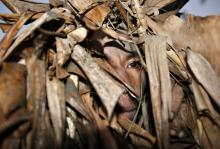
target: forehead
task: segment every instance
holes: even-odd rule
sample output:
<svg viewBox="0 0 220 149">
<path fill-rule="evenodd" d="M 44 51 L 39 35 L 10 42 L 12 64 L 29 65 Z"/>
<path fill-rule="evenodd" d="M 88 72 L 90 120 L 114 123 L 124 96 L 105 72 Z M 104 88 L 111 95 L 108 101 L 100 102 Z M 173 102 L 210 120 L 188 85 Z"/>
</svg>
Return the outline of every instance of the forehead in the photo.
<svg viewBox="0 0 220 149">
<path fill-rule="evenodd" d="M 134 52 L 129 49 L 130 50 L 126 49 L 120 45 L 116 42 L 112 42 L 107 44 L 104 47 L 103 52 L 104 56 L 108 59 L 116 59 L 125 60 L 136 56 L 135 52 Z"/>
</svg>

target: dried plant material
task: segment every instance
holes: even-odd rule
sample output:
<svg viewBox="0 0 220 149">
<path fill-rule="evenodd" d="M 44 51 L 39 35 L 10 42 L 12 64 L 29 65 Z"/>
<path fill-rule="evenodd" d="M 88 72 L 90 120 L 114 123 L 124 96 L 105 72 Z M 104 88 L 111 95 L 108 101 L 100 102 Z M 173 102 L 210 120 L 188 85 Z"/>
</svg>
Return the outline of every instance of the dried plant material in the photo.
<svg viewBox="0 0 220 149">
<path fill-rule="evenodd" d="M 170 60 L 177 65 L 180 69 L 185 70 L 186 66 L 185 62 L 184 64 L 184 59 L 180 53 L 176 53 L 176 52 L 172 50 L 168 50 L 170 51 L 167 51 L 167 55 Z"/>
<path fill-rule="evenodd" d="M 134 6 L 136 10 L 137 14 L 139 20 L 141 25 L 142 25 L 142 27 L 146 29 L 148 27 L 148 23 L 146 19 L 145 20 L 146 16 L 144 13 L 142 8 L 141 7 L 139 0 L 134 0 Z"/>
<path fill-rule="evenodd" d="M 198 84 L 198 86 L 202 96 L 203 96 L 204 101 L 207 106 L 211 116 L 212 116 L 213 119 L 217 120 L 217 124 L 218 122 L 219 124 L 218 120 L 219 121 L 217 117 L 218 117 L 218 115 L 214 108 L 212 102 L 211 104 L 211 100 L 208 94 L 201 85 Z"/>
<path fill-rule="evenodd" d="M 0 107 L 2 111 L 5 116 L 10 114 L 10 113 L 16 109 L 21 106 L 22 102 L 25 102 L 26 87 L 25 82 L 25 67 L 19 64 L 15 63 L 3 63 L 0 73 L 0 95 L 1 93 L 0 100 Z M 7 88 L 10 87 L 10 89 Z"/>
<path fill-rule="evenodd" d="M 73 76 L 71 75 L 67 80 L 65 88 L 65 97 L 68 104 L 79 113 L 84 116 L 87 120 L 91 120 L 91 116 L 85 107 L 82 100 L 78 90 L 77 89 L 74 83 Z"/>
<path fill-rule="evenodd" d="M 175 1 L 177 0 L 149 0 L 147 1 L 146 2 L 146 6 L 150 7 L 154 7 L 158 9 L 159 9 L 169 4 L 174 2 Z"/>
<path fill-rule="evenodd" d="M 139 135 L 140 136 L 146 139 L 152 144 L 156 141 L 154 137 L 148 132 L 140 127 L 139 126 L 128 119 L 120 117 L 118 117 L 119 124 L 127 131 L 129 130 L 131 134 Z"/>
<path fill-rule="evenodd" d="M 68 77 L 69 77 L 70 74 L 63 68 L 59 65 L 57 63 L 56 68 L 56 77 L 59 79 L 64 79 Z"/>
<path fill-rule="evenodd" d="M 115 39 L 117 39 L 131 43 L 133 42 L 129 36 L 125 34 L 119 32 L 115 32 L 115 31 L 109 28 L 103 27 L 101 30 L 106 34 Z"/>
<path fill-rule="evenodd" d="M 205 58 L 201 55 L 197 53 L 195 53 L 190 50 L 188 50 L 187 53 L 187 63 L 198 81 L 205 89 L 208 93 L 213 99 L 218 106 L 219 108 L 220 106 L 220 100 L 219 102 L 220 96 L 220 91 L 219 93 L 220 87 L 220 83 L 218 78 L 216 74 L 211 66 Z"/>
<path fill-rule="evenodd" d="M 190 0 L 147 0 L 149 1 L 145 1 L 143 5 L 145 8 L 147 16 L 148 15 L 154 16 L 154 17 L 160 21 L 162 21 L 168 17 L 173 14 L 175 14 Z"/>
<path fill-rule="evenodd" d="M 40 3 L 24 0 L 26 1 L 22 0 L 2 0 L 3 4 L 4 2 L 6 6 L 12 11 L 18 13 L 27 12 L 25 11 L 40 12 L 45 12 L 49 10 L 50 10 L 50 8 L 49 4 L 44 3 Z"/>
<path fill-rule="evenodd" d="M 148 73 L 150 86 L 151 97 L 152 107 L 155 125 L 156 127 L 156 132 L 159 139 L 157 144 L 161 147 L 167 148 L 169 145 L 168 127 L 169 128 L 168 120 L 171 110 L 171 87 L 169 74 L 167 61 L 166 58 L 166 38 L 165 38 L 161 36 L 147 36 L 145 42 L 145 55 Z"/>
<path fill-rule="evenodd" d="M 200 113 L 204 112 L 208 110 L 208 108 L 204 100 L 203 96 L 202 96 L 197 83 L 196 84 L 195 80 L 193 80 L 191 85 L 194 95 L 195 99 L 195 103 L 198 111 Z"/>
<path fill-rule="evenodd" d="M 68 107 L 67 108 L 67 115 L 66 119 L 67 123 L 67 136 L 71 138 L 72 139 L 74 139 L 76 131 L 76 127 L 75 126 L 74 121 L 76 121 L 77 117 L 75 112 Z"/>
<path fill-rule="evenodd" d="M 133 27 L 131 21 L 129 20 L 129 16 L 127 14 L 126 10 L 123 5 L 119 0 L 116 0 L 115 3 L 116 6 L 120 13 L 123 17 L 123 18 L 125 21 L 128 27 L 128 31 L 134 30 L 133 29 Z"/>
<path fill-rule="evenodd" d="M 4 14 L 0 13 L 0 19 L 1 19 L 6 22 L 15 23 L 16 23 L 19 18 L 19 17 L 22 15 L 18 13 L 10 14 Z M 33 13 L 31 17 L 32 20 L 38 19 L 39 17 L 43 15 L 43 13 L 35 13 L 37 14 Z M 31 13 L 30 11 L 29 13 Z"/>
<path fill-rule="evenodd" d="M 87 12 L 86 13 L 83 18 L 84 21 L 86 26 L 91 29 L 95 30 L 100 29 L 103 23 L 103 22 L 110 11 L 110 8 L 108 7 L 108 3 L 106 2 L 100 5 L 95 6 L 95 7 Z"/>
<path fill-rule="evenodd" d="M 17 38 L 7 51 L 4 55 L 0 60 L 0 63 L 2 63 L 14 50 L 20 43 L 34 31 L 44 23 L 51 20 L 52 18 L 53 20 L 53 14 L 52 12 L 50 13 L 46 13 L 37 20 L 35 21 L 31 24 L 30 24 L 28 28 L 19 35 L 20 38 Z"/>
<path fill-rule="evenodd" d="M 31 117 L 29 112 L 23 107 L 23 108 L 18 109 L 11 114 L 6 120 L 1 122 L 0 126 L 1 132 L 1 136 L 5 136 L 5 139 L 1 141 L 1 148 L 12 148 L 21 146 L 25 149 L 26 145 L 21 145 L 21 140 L 20 138 L 28 133 L 28 131 L 30 128 Z M 2 128 L 4 132 L 2 134 Z M 7 135 L 7 136 L 4 135 L 8 134 Z M 15 131 L 10 131 L 13 130 Z"/>
<path fill-rule="evenodd" d="M 160 21 L 160 22 L 164 22 L 169 16 L 178 14 L 178 13 L 183 6 L 184 8 L 184 5 L 190 0 L 175 0 L 175 1 L 167 5 L 162 8 L 160 8 L 160 13 L 159 15 L 154 17 L 154 19 Z"/>
<path fill-rule="evenodd" d="M 3 135 L 9 131 L 14 127 L 18 127 L 20 124 L 20 126 L 22 125 L 30 119 L 30 115 L 29 117 L 28 112 L 23 109 L 18 109 L 20 110 L 16 111 L 16 113 L 11 114 L 9 118 L 8 118 L 3 121 L 1 121 L 0 128 L 0 134 Z M 20 132 L 25 134 L 29 126 L 29 125 L 25 128 L 23 128 L 23 131 L 18 129 L 17 131 L 21 131 Z"/>
<path fill-rule="evenodd" d="M 1 28 L 3 33 L 5 33 L 9 31 L 9 30 L 12 26 L 12 24 L 2 23 L 0 23 L 0 28 Z"/>
<path fill-rule="evenodd" d="M 207 140 L 209 140 L 210 146 L 204 146 L 206 147 L 204 148 L 209 147 L 211 146 L 212 148 L 216 149 L 220 147 L 220 142 L 217 140 L 220 138 L 220 134 L 219 127 L 208 118 L 206 117 L 201 117 L 200 119 L 202 123 L 203 127 L 204 130 L 207 137 Z M 201 141 L 203 141 L 202 139 Z"/>
<path fill-rule="evenodd" d="M 180 49 L 183 48 L 190 47 L 192 50 L 197 52 L 203 55 L 210 63 L 214 69 L 217 73 L 219 76 L 220 72 L 219 57 L 220 53 L 219 49 L 220 45 L 220 35 L 215 33 L 220 31 L 220 17 L 218 16 L 213 16 L 201 17 L 189 15 L 185 21 L 180 18 L 176 16 L 173 15 L 169 17 L 163 23 L 161 27 L 162 27 L 162 29 L 160 33 L 169 36 L 172 40 L 172 41 L 176 48 Z M 199 37 L 201 38 L 196 38 Z"/>
<path fill-rule="evenodd" d="M 78 43 L 83 41 L 86 37 L 88 33 L 87 29 L 83 27 L 80 27 L 76 29 L 71 32 L 67 35 L 68 39 L 73 43 Z"/>
<path fill-rule="evenodd" d="M 29 109 L 34 112 L 33 113 L 32 135 L 31 140 L 31 148 L 41 148 L 45 146 L 51 145 L 50 140 L 51 142 L 52 137 L 49 133 L 48 126 L 47 128 L 46 121 L 46 78 L 45 65 L 43 61 L 36 58 L 38 57 L 34 56 L 27 62 L 27 74 L 28 72 L 27 81 L 27 88 L 28 86 L 27 93 L 29 102 L 32 102 L 33 106 L 33 109 Z"/>
<path fill-rule="evenodd" d="M 1 55 L 3 55 L 9 47 L 13 41 L 16 35 L 21 28 L 25 23 L 32 15 L 32 13 L 23 13 L 20 17 L 18 21 L 12 26 L 8 32 L 0 42 Z"/>
<path fill-rule="evenodd" d="M 88 0 L 78 1 L 72 0 L 68 0 L 68 3 L 72 6 L 77 10 L 80 12 L 82 12 L 86 11 L 89 7 L 90 6 L 95 3 L 99 1 L 95 0 Z"/>
<path fill-rule="evenodd" d="M 176 83 L 172 89 L 172 100 L 171 107 L 172 107 L 171 111 L 175 113 L 174 114 L 178 112 L 179 109 L 184 97 L 184 93 L 182 87 L 179 85 L 177 84 Z"/>
<path fill-rule="evenodd" d="M 86 76 L 85 75 L 79 67 L 80 66 L 75 65 L 77 64 L 73 62 L 70 62 L 67 68 L 67 71 L 70 73 L 72 73 L 86 80 Z"/>
<path fill-rule="evenodd" d="M 55 7 L 61 6 L 63 2 L 61 1 L 63 0 L 49 0 L 50 5 L 54 6 Z"/>
<path fill-rule="evenodd" d="M 64 135 L 65 119 L 65 103 L 64 90 L 64 86 L 63 82 L 62 82 L 56 78 L 55 77 L 51 79 L 50 81 L 48 77 L 46 77 L 46 81 L 47 95 L 48 104 L 52 122 L 54 128 L 56 141 L 58 146 L 59 146 L 62 144 L 62 140 Z"/>
<path fill-rule="evenodd" d="M 63 66 L 69 59 L 71 55 L 71 51 L 70 48 L 66 47 L 68 45 L 68 40 L 57 37 L 56 40 L 57 52 L 56 56 L 57 62 L 58 65 Z M 67 43 L 65 43 L 66 41 Z"/>
<path fill-rule="evenodd" d="M 105 106 L 109 118 L 111 117 L 116 104 L 120 96 L 124 91 L 124 89 L 113 81 L 113 79 L 102 70 L 100 68 L 93 60 L 91 56 L 81 47 L 78 45 L 76 45 L 73 50 L 74 50 L 72 54 L 72 58 L 80 65 L 94 87 L 96 89 L 97 93 L 101 99 L 104 106 Z"/>
<path fill-rule="evenodd" d="M 0 44 L 0 100 L 0 148 L 13 148 L 17 149 L 36 148 L 150 148 L 219 148 L 218 138 L 220 137 L 219 100 L 219 93 L 220 86 L 218 78 L 219 72 L 218 68 L 219 46 L 219 16 L 213 16 L 204 18 L 191 16 L 184 20 L 177 16 L 180 9 L 189 0 L 136 0 L 132 1 L 118 0 L 114 1 L 92 0 L 51 0 L 45 3 L 39 3 L 28 0 L 1 0 L 12 12 L 7 14 L 0 13 L 0 28 L 6 33 Z M 208 62 L 201 56 L 191 51 L 183 50 L 190 47 L 195 51 L 203 55 L 213 65 L 214 71 Z M 122 52 L 117 51 L 106 53 L 109 44 Z M 17 34 L 24 25 L 28 27 L 22 32 Z M 122 58 L 127 60 L 122 63 Z M 111 55 L 116 57 L 110 59 Z"/>
</svg>

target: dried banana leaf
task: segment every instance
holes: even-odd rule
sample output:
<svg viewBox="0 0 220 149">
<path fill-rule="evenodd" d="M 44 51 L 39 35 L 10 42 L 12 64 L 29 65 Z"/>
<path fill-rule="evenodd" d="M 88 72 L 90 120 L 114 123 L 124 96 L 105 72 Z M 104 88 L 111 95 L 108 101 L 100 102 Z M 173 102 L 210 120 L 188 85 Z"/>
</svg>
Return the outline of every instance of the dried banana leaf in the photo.
<svg viewBox="0 0 220 149">
<path fill-rule="evenodd" d="M 18 21 L 12 26 L 8 32 L 0 42 L 1 56 L 2 54 L 1 58 L 3 55 L 3 54 L 7 52 L 7 50 L 13 41 L 15 37 L 18 32 L 29 18 L 34 14 L 28 12 L 27 13 L 23 13 L 20 17 Z"/>
<path fill-rule="evenodd" d="M 205 58 L 201 55 L 197 53 L 195 53 L 190 50 L 188 50 L 187 53 L 187 63 L 189 66 L 194 75 L 198 81 L 205 89 L 212 98 L 219 108 L 220 106 L 220 91 L 219 93 L 220 87 L 220 83 L 218 78 L 215 72 L 211 66 Z"/>
<path fill-rule="evenodd" d="M 97 65 L 89 54 L 90 53 L 87 53 L 85 49 L 78 45 L 76 45 L 73 50 L 72 57 L 81 67 L 89 79 L 93 86 L 96 90 L 101 99 L 103 104 L 105 107 L 107 111 L 108 117 L 111 118 L 113 111 L 118 100 L 120 96 L 125 90 L 119 85 L 114 82 L 113 78 L 112 78 L 106 73 Z"/>
<path fill-rule="evenodd" d="M 3 33 L 4 33 L 8 32 L 11 27 L 13 24 L 1 23 L 0 24 L 0 28 L 1 28 Z"/>
<path fill-rule="evenodd" d="M 51 20 L 56 18 L 57 16 L 57 14 L 52 12 L 48 13 L 46 13 L 38 19 L 31 24 L 30 24 L 28 28 L 22 32 L 19 36 L 20 37 L 16 39 L 4 55 L 5 56 L 1 57 L 0 62 L 1 64 L 9 55 L 10 57 L 10 55 L 21 42 L 31 34 L 39 27 L 44 23 Z"/>
<path fill-rule="evenodd" d="M 32 131 L 31 142 L 30 147 L 33 148 L 45 148 L 43 147 L 48 146 L 52 147 L 54 144 L 53 142 L 51 130 L 46 123 L 46 73 L 45 62 L 41 60 L 39 60 L 36 56 L 32 56 L 27 63 L 27 74 L 28 72 L 27 80 L 27 84 L 28 90 L 27 88 L 28 102 L 33 106 L 28 108 L 32 111 L 33 111 L 33 118 Z"/>
<path fill-rule="evenodd" d="M 168 120 L 171 108 L 171 88 L 170 79 L 166 57 L 166 38 L 165 38 L 161 36 L 147 36 L 145 42 L 145 55 L 150 86 L 151 98 L 152 107 L 157 136 L 159 140 L 158 139 L 158 144 L 160 148 L 168 148 L 169 144 L 169 129 L 168 131 L 169 125 Z"/>
<path fill-rule="evenodd" d="M 220 16 L 213 16 L 201 17 L 189 15 L 186 20 L 182 20 L 182 19 L 176 16 L 172 15 L 165 20 L 161 27 L 158 23 L 160 29 L 159 33 L 170 37 L 174 46 L 179 49 L 190 47 L 192 50 L 201 54 L 208 60 L 214 69 L 217 73 L 218 76 L 220 73 L 219 57 L 220 53 L 219 46 L 220 48 L 220 38 L 219 34 L 215 34 L 220 31 Z M 201 37 L 199 38 L 196 37 Z"/>
<path fill-rule="evenodd" d="M 45 12 L 50 10 L 50 8 L 49 4 L 45 3 L 39 3 L 31 1 L 25 0 L 26 1 L 22 0 L 2 0 L 2 1 L 12 12 L 17 13 L 21 13 L 29 11 L 36 12 Z"/>
<path fill-rule="evenodd" d="M 91 121 L 92 120 L 91 116 L 85 107 L 85 106 L 82 100 L 78 90 L 77 89 L 77 88 L 74 83 L 74 81 L 72 75 L 67 79 L 67 81 L 65 87 L 65 95 L 67 103 L 71 106 L 71 108 L 75 109 L 75 110 L 86 118 L 86 119 Z"/>
<path fill-rule="evenodd" d="M 0 117 L 0 148 L 116 148 L 173 148 L 182 148 L 186 147 L 197 148 L 218 148 L 219 128 L 220 124 L 219 115 L 220 98 L 219 91 L 220 87 L 218 75 L 215 74 L 219 67 L 218 63 L 220 40 L 218 33 L 219 29 L 219 17 L 215 16 L 204 18 L 189 16 L 185 21 L 176 16 L 180 8 L 189 0 L 117 0 L 113 1 L 93 0 L 50 0 L 46 3 L 39 3 L 28 0 L 1 0 L 13 13 L 5 14 L 0 13 L 0 27 L 7 32 L 0 44 L 1 53 L 0 58 Z M 118 101 L 123 93 L 128 92 L 132 99 L 136 98 L 135 87 L 122 79 L 116 72 L 115 68 L 110 65 L 103 52 L 105 41 L 111 41 L 116 40 L 127 51 L 128 45 L 133 48 L 132 52 L 137 53 L 138 61 L 147 74 L 147 85 L 144 91 L 143 100 L 139 103 L 137 111 L 134 122 L 124 117 L 120 117 Z M 185 50 L 188 46 L 205 57 L 194 52 Z M 24 31 L 17 35 L 19 31 L 24 25 L 28 25 Z M 129 71 L 137 71 L 136 67 L 129 67 Z M 205 59 L 210 60 L 211 66 Z"/>
<path fill-rule="evenodd" d="M 55 134 L 56 142 L 58 146 L 61 146 L 63 140 L 65 124 L 65 104 L 64 87 L 64 83 L 57 79 L 58 78 L 53 77 L 51 81 L 47 76 L 46 79 L 46 87 L 48 104 L 52 122 L 54 128 Z"/>
<path fill-rule="evenodd" d="M 20 107 L 25 104 L 26 88 L 26 83 L 25 73 L 26 71 L 25 66 L 15 63 L 3 63 L 0 73 L 0 95 L 1 93 L 0 100 L 0 106 L 1 110 L 6 117 L 8 115 L 12 112 L 19 107 Z M 10 87 L 10 89 L 7 88 Z"/>
</svg>

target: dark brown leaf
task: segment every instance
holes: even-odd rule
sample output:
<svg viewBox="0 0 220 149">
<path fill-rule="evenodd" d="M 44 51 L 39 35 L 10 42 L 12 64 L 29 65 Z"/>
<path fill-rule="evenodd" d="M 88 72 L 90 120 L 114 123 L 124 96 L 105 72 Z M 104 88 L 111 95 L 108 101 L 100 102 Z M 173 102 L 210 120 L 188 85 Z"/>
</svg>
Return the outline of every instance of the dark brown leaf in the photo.
<svg viewBox="0 0 220 149">
<path fill-rule="evenodd" d="M 25 80 L 26 82 L 25 76 L 26 70 L 24 66 L 16 63 L 3 63 L 0 74 L 0 102 L 1 108 L 4 114 L 7 115 L 9 114 L 17 108 L 22 105 L 22 101 L 24 105 L 25 103 L 26 95 L 26 85 Z M 10 89 L 8 88 L 9 86 L 10 88 Z"/>
</svg>

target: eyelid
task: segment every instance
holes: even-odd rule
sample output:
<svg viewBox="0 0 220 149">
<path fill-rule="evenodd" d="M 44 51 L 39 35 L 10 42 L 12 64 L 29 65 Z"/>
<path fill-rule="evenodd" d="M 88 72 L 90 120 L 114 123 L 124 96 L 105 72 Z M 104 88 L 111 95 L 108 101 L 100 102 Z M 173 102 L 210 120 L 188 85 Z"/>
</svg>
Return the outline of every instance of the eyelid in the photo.
<svg viewBox="0 0 220 149">
<path fill-rule="evenodd" d="M 141 66 L 139 58 L 131 58 L 128 62 L 126 66 L 126 68 L 133 68 L 135 67 L 131 67 L 130 64 L 134 63 L 134 62 L 139 64 Z"/>
</svg>

